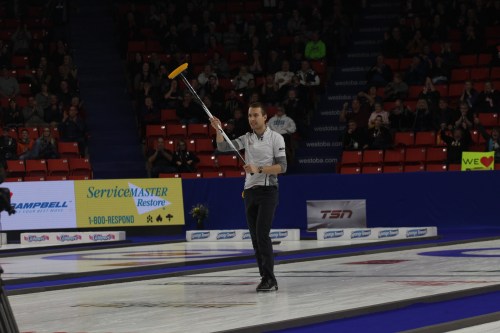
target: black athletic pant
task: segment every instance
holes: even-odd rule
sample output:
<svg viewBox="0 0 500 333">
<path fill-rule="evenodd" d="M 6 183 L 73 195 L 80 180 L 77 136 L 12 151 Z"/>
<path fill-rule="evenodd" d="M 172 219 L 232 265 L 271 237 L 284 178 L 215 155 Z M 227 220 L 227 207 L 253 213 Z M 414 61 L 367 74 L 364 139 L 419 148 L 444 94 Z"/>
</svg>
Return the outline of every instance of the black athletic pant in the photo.
<svg viewBox="0 0 500 333">
<path fill-rule="evenodd" d="M 276 186 L 256 186 L 245 191 L 245 206 L 247 223 L 251 236 L 253 246 L 259 269 L 260 275 L 265 278 L 276 280 L 274 273 L 274 258 L 272 242 L 269 236 L 275 212 L 278 202 L 278 190 Z"/>
</svg>

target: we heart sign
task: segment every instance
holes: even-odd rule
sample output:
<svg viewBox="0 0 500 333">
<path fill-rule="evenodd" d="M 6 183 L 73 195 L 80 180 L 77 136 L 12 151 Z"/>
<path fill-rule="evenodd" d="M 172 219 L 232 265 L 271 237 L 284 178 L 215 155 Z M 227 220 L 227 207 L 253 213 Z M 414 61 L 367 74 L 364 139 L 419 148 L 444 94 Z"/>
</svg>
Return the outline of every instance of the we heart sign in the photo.
<svg viewBox="0 0 500 333">
<path fill-rule="evenodd" d="M 462 152 L 462 160 L 461 169 L 462 171 L 483 170 L 494 170 L 494 152 Z"/>
</svg>

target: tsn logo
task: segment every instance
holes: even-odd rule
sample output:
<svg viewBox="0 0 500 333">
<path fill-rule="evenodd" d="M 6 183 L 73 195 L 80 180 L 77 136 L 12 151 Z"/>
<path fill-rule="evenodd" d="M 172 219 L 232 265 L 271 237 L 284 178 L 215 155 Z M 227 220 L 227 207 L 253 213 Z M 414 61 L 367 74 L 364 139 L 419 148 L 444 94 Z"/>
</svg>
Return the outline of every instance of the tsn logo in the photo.
<svg viewBox="0 0 500 333">
<path fill-rule="evenodd" d="M 352 210 L 323 210 L 320 212 L 324 215 L 322 215 L 322 219 L 332 219 L 347 218 L 351 218 L 353 213 Z"/>
</svg>

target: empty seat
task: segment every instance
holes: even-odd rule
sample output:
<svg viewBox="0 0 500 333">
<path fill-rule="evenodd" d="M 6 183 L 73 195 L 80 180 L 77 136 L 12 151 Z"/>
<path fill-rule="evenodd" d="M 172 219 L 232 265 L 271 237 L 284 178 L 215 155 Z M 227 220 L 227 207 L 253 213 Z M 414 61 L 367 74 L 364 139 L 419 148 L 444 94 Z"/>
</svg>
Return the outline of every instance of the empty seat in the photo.
<svg viewBox="0 0 500 333">
<path fill-rule="evenodd" d="M 343 151 L 341 160 L 341 164 L 343 165 L 356 164 L 360 164 L 362 160 L 362 156 L 363 156 L 361 151 Z"/>
<path fill-rule="evenodd" d="M 420 172 L 425 171 L 425 166 L 421 164 L 417 165 L 405 165 L 403 169 L 405 173 L 406 172 Z"/>
<path fill-rule="evenodd" d="M 494 127 L 498 126 L 498 114 L 494 113 L 478 113 L 478 117 L 481 124 L 485 127 Z"/>
<path fill-rule="evenodd" d="M 90 177 L 83 175 L 71 175 L 71 174 L 66 178 L 69 180 L 87 180 L 91 179 Z"/>
<path fill-rule="evenodd" d="M 45 177 L 47 174 L 47 165 L 46 160 L 42 159 L 38 160 L 25 160 L 26 174 L 26 176 L 37 177 Z"/>
<path fill-rule="evenodd" d="M 446 161 L 447 155 L 447 148 L 443 147 L 429 147 L 426 152 L 426 161 L 427 163 L 431 162 L 436 163 L 440 163 Z"/>
<path fill-rule="evenodd" d="M 186 125 L 178 124 L 167 124 L 166 127 L 166 134 L 168 138 L 185 138 L 187 135 L 187 127 Z"/>
<path fill-rule="evenodd" d="M 199 155 L 198 157 L 200 161 L 196 165 L 198 173 L 199 172 L 214 171 L 218 171 L 215 164 L 215 157 L 210 155 Z"/>
<path fill-rule="evenodd" d="M 69 173 L 69 164 L 67 159 L 61 158 L 63 159 L 51 159 L 47 160 L 47 169 L 48 175 L 53 176 L 67 176 Z"/>
<path fill-rule="evenodd" d="M 225 177 L 231 178 L 234 177 L 245 177 L 246 175 L 245 171 L 244 171 L 229 170 L 224 172 Z"/>
<path fill-rule="evenodd" d="M 382 173 L 383 170 L 381 166 L 363 166 L 362 171 L 363 174 L 369 174 Z"/>
<path fill-rule="evenodd" d="M 7 169 L 8 175 L 10 177 L 23 177 L 26 173 L 24 161 L 20 160 L 8 160 L 6 161 L 7 165 Z"/>
<path fill-rule="evenodd" d="M 414 145 L 415 140 L 415 136 L 413 132 L 396 132 L 394 136 L 394 144 L 397 145 L 406 146 L 410 146 Z"/>
<path fill-rule="evenodd" d="M 489 68 L 474 68 L 472 69 L 471 70 L 471 80 L 476 81 L 482 82 L 483 81 L 489 80 L 490 72 Z"/>
<path fill-rule="evenodd" d="M 461 164 L 449 164 L 448 167 L 448 171 L 461 171 Z"/>
<path fill-rule="evenodd" d="M 203 178 L 221 178 L 225 177 L 225 176 L 224 172 L 219 171 L 217 172 L 203 172 L 202 174 Z"/>
<path fill-rule="evenodd" d="M 160 120 L 161 124 L 179 124 L 179 119 L 178 117 L 175 109 L 162 109 L 161 112 Z"/>
<path fill-rule="evenodd" d="M 208 138 L 209 136 L 209 131 L 208 126 L 210 125 L 204 124 L 189 124 L 187 127 L 187 133 L 189 138 Z"/>
<path fill-rule="evenodd" d="M 446 164 L 428 164 L 426 167 L 426 171 L 435 172 L 440 172 L 447 171 L 447 167 Z"/>
<path fill-rule="evenodd" d="M 199 153 L 205 153 L 212 154 L 214 151 L 215 150 L 212 139 L 206 138 L 200 138 L 195 140 L 196 144 L 196 152 Z"/>
<path fill-rule="evenodd" d="M 240 169 L 237 156 L 235 155 L 218 155 L 216 160 L 219 170 L 223 171 L 230 170 L 238 170 Z"/>
<path fill-rule="evenodd" d="M 360 167 L 352 166 L 342 166 L 340 170 L 340 174 L 359 174 L 361 173 L 361 169 Z"/>
<path fill-rule="evenodd" d="M 78 144 L 77 142 L 58 142 L 58 151 L 61 157 L 64 158 L 76 158 L 81 157 L 79 149 Z"/>
<path fill-rule="evenodd" d="M 399 165 L 384 165 L 383 168 L 383 173 L 399 173 L 403 172 L 403 166 Z"/>
<path fill-rule="evenodd" d="M 407 148 L 405 154 L 405 163 L 417 163 L 424 162 L 426 157 L 426 148 Z"/>
<path fill-rule="evenodd" d="M 178 173 L 160 173 L 159 176 L 159 178 L 180 178 L 180 174 Z"/>
<path fill-rule="evenodd" d="M 24 179 L 24 181 L 45 181 L 45 176 L 25 176 Z"/>
<path fill-rule="evenodd" d="M 367 150 L 363 151 L 362 163 L 365 164 L 381 164 L 383 161 L 384 154 L 383 150 Z"/>
<path fill-rule="evenodd" d="M 431 146 L 436 145 L 437 141 L 436 137 L 436 133 L 432 131 L 427 131 L 423 132 L 417 132 L 416 134 L 415 141 L 415 145 L 418 146 Z"/>
<path fill-rule="evenodd" d="M 71 175 L 76 176 L 84 176 L 91 180 L 92 176 L 92 170 L 90 162 L 87 158 L 72 158 L 68 160 L 69 164 L 69 170 Z"/>
<path fill-rule="evenodd" d="M 403 163 L 405 158 L 405 149 L 394 149 L 389 150 L 386 150 L 384 154 L 384 164 L 386 164 Z"/>
<path fill-rule="evenodd" d="M 59 181 L 68 180 L 68 176 L 66 175 L 49 175 L 45 177 L 46 182 L 47 181 Z"/>
<path fill-rule="evenodd" d="M 183 179 L 193 179 L 202 178 L 202 173 L 194 172 L 192 173 L 181 173 L 180 176 Z"/>
</svg>

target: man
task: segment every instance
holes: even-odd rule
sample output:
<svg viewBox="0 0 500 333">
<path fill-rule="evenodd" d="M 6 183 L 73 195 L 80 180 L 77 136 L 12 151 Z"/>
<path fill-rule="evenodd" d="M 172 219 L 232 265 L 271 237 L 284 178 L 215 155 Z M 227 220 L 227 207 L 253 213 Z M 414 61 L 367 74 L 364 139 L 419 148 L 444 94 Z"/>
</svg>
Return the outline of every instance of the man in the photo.
<svg viewBox="0 0 500 333">
<path fill-rule="evenodd" d="M 274 273 L 274 260 L 272 244 L 269 234 L 278 202 L 278 186 L 277 175 L 286 172 L 287 165 L 284 138 L 278 133 L 273 131 L 266 125 L 267 115 L 261 103 L 254 103 L 249 106 L 248 119 L 252 132 L 247 133 L 232 141 L 237 150 L 245 149 L 245 155 L 246 163 L 243 167 L 246 172 L 246 176 L 244 188 L 244 196 L 246 217 L 260 273 L 262 279 L 256 289 L 258 291 L 271 291 L 279 289 Z M 223 136 L 217 131 L 216 141 L 218 150 L 227 151 L 231 149 L 230 145 L 224 141 Z M 211 121 L 212 126 L 217 129 L 221 125 L 220 120 L 214 117 Z"/>
<path fill-rule="evenodd" d="M 169 150 L 165 148 L 164 138 L 161 137 L 157 138 L 156 147 L 148 152 L 147 156 L 149 156 L 147 160 L 151 178 L 158 178 L 160 173 L 173 173 L 177 172 L 173 159 L 173 153 Z"/>
<path fill-rule="evenodd" d="M 292 134 L 296 132 L 296 125 L 293 119 L 287 116 L 283 107 L 278 106 L 277 112 L 268 122 L 270 129 L 282 135 L 285 141 L 285 144 L 287 149 L 286 153 L 289 161 L 291 161 L 290 157 L 293 156 Z"/>
</svg>

